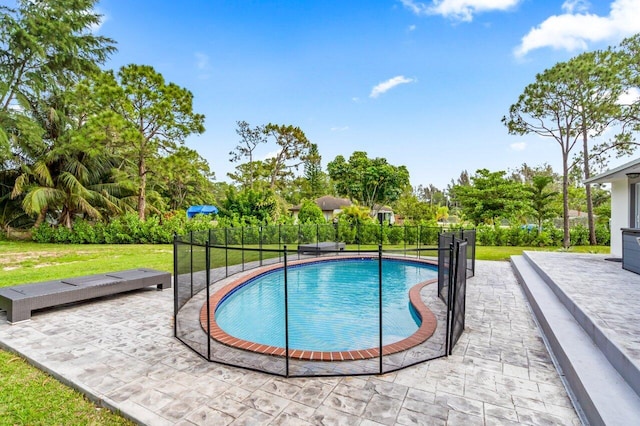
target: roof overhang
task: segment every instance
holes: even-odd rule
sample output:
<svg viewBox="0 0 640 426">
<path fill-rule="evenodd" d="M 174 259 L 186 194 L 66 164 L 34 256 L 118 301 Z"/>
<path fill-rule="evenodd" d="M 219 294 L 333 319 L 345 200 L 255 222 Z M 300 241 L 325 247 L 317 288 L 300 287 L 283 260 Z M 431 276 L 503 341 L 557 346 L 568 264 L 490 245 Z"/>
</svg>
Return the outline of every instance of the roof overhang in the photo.
<svg viewBox="0 0 640 426">
<path fill-rule="evenodd" d="M 586 184 L 601 183 L 607 183 L 624 179 L 628 179 L 630 174 L 638 174 L 632 177 L 640 177 L 640 158 L 639 158 L 632 161 L 622 165 L 613 169 L 590 178 L 585 180 L 582 182 Z"/>
</svg>

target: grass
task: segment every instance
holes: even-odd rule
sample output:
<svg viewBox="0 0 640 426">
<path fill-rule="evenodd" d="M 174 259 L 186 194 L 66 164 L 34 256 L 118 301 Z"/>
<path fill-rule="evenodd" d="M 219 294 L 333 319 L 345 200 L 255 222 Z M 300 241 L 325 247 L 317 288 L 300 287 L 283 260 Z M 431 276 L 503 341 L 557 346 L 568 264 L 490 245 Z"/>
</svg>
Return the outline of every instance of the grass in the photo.
<svg viewBox="0 0 640 426">
<path fill-rule="evenodd" d="M 71 245 L 41 244 L 30 242 L 0 242 L 0 287 L 11 285 L 50 280 L 141 267 L 146 267 L 173 272 L 173 247 L 169 245 Z M 0 350 L 0 424 L 80 424 L 84 425 L 99 424 L 115 425 L 130 424 L 127 420 L 105 409 L 98 408 L 79 393 L 62 384 L 50 376 L 31 366 L 14 354 Z M 563 251 L 559 248 L 507 247 L 478 247 L 475 255 L 478 260 L 508 260 L 511 255 L 521 254 L 523 250 Z M 221 266 L 227 257 L 232 264 L 242 261 L 241 252 L 232 250 L 212 250 L 212 266 Z M 609 253 L 609 246 L 573 247 L 568 252 L 585 253 Z M 204 250 L 194 251 L 194 261 L 203 261 Z M 258 256 L 255 252 L 245 254 L 245 261 L 253 260 Z M 192 255 L 185 249 L 180 254 L 181 259 L 186 260 Z M 275 253 L 263 253 L 265 259 Z M 362 248 L 376 250 L 377 246 Z M 357 249 L 356 245 L 347 249 Z M 401 248 L 405 246 L 386 247 Z"/>
<path fill-rule="evenodd" d="M 610 253 L 610 246 L 577 246 L 571 247 L 567 250 L 560 247 L 524 247 L 502 246 L 476 246 L 476 260 L 508 261 L 511 255 L 521 255 L 523 251 L 552 251 L 559 252 L 582 253 L 595 253 L 606 254 Z"/>
<path fill-rule="evenodd" d="M 173 271 L 173 245 L 76 245 L 42 244 L 31 242 L 0 242 L 0 287 L 25 283 L 51 280 L 121 270 L 137 268 L 142 266 L 169 272 Z"/>
<path fill-rule="evenodd" d="M 0 242 L 0 287 L 25 283 L 43 281 L 136 268 L 142 266 L 169 272 L 173 272 L 173 245 L 75 245 L 41 244 L 30 242 Z M 521 254 L 523 250 L 552 251 L 563 251 L 557 247 L 517 247 L 503 246 L 499 247 L 477 246 L 476 258 L 480 260 L 508 260 L 511 255 Z M 241 251 L 216 249 L 212 253 L 212 267 L 223 266 L 226 258 L 231 265 L 242 261 Z M 568 252 L 585 253 L 609 253 L 609 246 L 577 246 L 569 248 Z M 204 249 L 194 250 L 194 265 L 204 265 Z M 185 245 L 185 249 L 180 252 L 181 265 L 191 255 Z M 246 252 L 244 261 L 257 260 L 258 252 Z M 378 250 L 376 245 L 368 246 L 362 245 L 361 250 Z M 277 255 L 275 253 L 263 252 L 263 258 Z M 389 248 L 402 249 L 404 245 L 384 246 Z M 357 249 L 357 245 L 351 245 L 346 249 Z M 278 248 L 278 246 L 264 246 L 264 248 Z M 425 255 L 434 255 L 430 252 Z"/>
<path fill-rule="evenodd" d="M 132 425 L 133 423 L 107 409 L 99 408 L 76 391 L 64 385 L 45 373 L 29 365 L 21 357 L 5 351 L 0 351 L 0 416 L 0 424 L 5 425 Z"/>
</svg>

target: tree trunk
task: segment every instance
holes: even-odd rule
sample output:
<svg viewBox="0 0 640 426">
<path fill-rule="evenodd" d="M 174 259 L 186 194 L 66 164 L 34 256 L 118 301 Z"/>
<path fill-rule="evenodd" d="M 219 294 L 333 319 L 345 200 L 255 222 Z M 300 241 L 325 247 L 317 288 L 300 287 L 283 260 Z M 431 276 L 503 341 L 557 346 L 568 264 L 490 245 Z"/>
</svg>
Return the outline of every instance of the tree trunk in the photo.
<svg viewBox="0 0 640 426">
<path fill-rule="evenodd" d="M 585 185 L 587 207 L 589 238 L 590 245 L 596 245 L 595 226 L 594 219 L 592 195 L 591 194 L 591 187 L 590 183 Z M 587 129 L 583 126 L 582 132 L 583 136 L 583 159 L 584 177 L 586 181 L 590 176 L 588 146 L 588 142 Z"/>
<path fill-rule="evenodd" d="M 141 156 L 139 160 L 139 169 L 140 185 L 138 199 L 138 205 L 137 207 L 140 220 L 145 221 L 146 200 L 146 167 L 144 157 Z"/>
<path fill-rule="evenodd" d="M 38 216 L 34 224 L 34 228 L 36 228 L 40 226 L 44 222 L 46 218 L 47 209 L 45 206 L 38 214 Z"/>
<path fill-rule="evenodd" d="M 563 200 L 563 246 L 566 250 L 570 245 L 569 218 L 568 188 L 568 152 L 563 152 L 563 182 L 562 186 Z"/>
</svg>

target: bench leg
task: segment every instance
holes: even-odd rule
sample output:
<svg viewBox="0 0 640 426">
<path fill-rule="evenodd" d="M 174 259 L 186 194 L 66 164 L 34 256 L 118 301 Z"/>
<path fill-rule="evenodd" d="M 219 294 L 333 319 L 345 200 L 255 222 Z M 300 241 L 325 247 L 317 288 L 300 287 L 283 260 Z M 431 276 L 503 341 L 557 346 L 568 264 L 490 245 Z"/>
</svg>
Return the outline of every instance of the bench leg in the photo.
<svg viewBox="0 0 640 426">
<path fill-rule="evenodd" d="M 14 303 L 7 308 L 7 321 L 12 324 L 32 319 L 31 318 L 31 310 L 19 303 Z"/>
<path fill-rule="evenodd" d="M 162 280 L 162 282 L 158 284 L 157 285 L 157 289 L 160 290 L 171 288 L 171 278 L 170 278 L 166 280 Z"/>
</svg>

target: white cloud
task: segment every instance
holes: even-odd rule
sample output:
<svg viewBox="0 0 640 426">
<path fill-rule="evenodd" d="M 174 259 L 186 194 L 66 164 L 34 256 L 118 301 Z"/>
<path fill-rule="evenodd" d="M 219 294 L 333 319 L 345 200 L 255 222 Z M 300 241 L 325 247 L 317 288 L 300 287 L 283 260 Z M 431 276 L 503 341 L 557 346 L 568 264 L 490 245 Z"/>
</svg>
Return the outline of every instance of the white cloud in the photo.
<svg viewBox="0 0 640 426">
<path fill-rule="evenodd" d="M 640 31 L 640 0 L 614 0 L 611 4 L 611 9 L 608 16 L 600 16 L 588 13 L 587 9 L 588 3 L 578 0 L 567 0 L 563 5 L 564 14 L 551 16 L 539 25 L 531 30 L 522 38 L 521 43 L 514 52 L 517 57 L 522 57 L 533 50 L 545 47 L 551 47 L 555 49 L 564 49 L 569 51 L 586 50 L 589 42 L 617 41 Z"/>
<path fill-rule="evenodd" d="M 196 65 L 197 69 L 201 70 L 205 70 L 209 68 L 209 59 L 208 55 L 205 54 L 200 52 L 196 52 L 194 55 L 196 59 Z"/>
<path fill-rule="evenodd" d="M 417 27 L 416 25 L 411 25 L 408 27 L 408 31 L 411 32 L 415 31 Z"/>
<path fill-rule="evenodd" d="M 510 148 L 515 151 L 522 151 L 526 149 L 526 142 L 518 142 L 510 144 Z"/>
<path fill-rule="evenodd" d="M 634 87 L 635 88 L 631 88 L 620 96 L 618 99 L 618 104 L 623 105 L 630 105 L 640 100 L 640 91 L 639 89 Z"/>
<path fill-rule="evenodd" d="M 99 9 L 95 8 L 92 12 L 98 15 L 99 15 L 99 19 L 97 23 L 91 24 L 89 28 L 91 33 L 95 34 L 99 31 L 102 26 L 108 19 L 107 15 L 101 12 Z"/>
<path fill-rule="evenodd" d="M 404 84 L 415 82 L 416 80 L 411 78 L 407 78 L 401 75 L 400 75 L 380 83 L 373 88 L 369 96 L 371 98 L 376 98 L 380 95 L 386 92 L 399 85 Z"/>
<path fill-rule="evenodd" d="M 501 11 L 505 11 L 516 6 L 522 0 L 433 0 L 428 3 L 421 2 L 413 0 L 399 0 L 407 9 L 418 15 L 441 15 L 445 17 L 467 22 L 472 21 L 474 14 L 496 10 Z"/>
<path fill-rule="evenodd" d="M 576 12 L 587 12 L 589 8 L 589 3 L 585 0 L 566 0 L 562 5 L 562 9 L 565 13 L 572 14 Z"/>
</svg>

